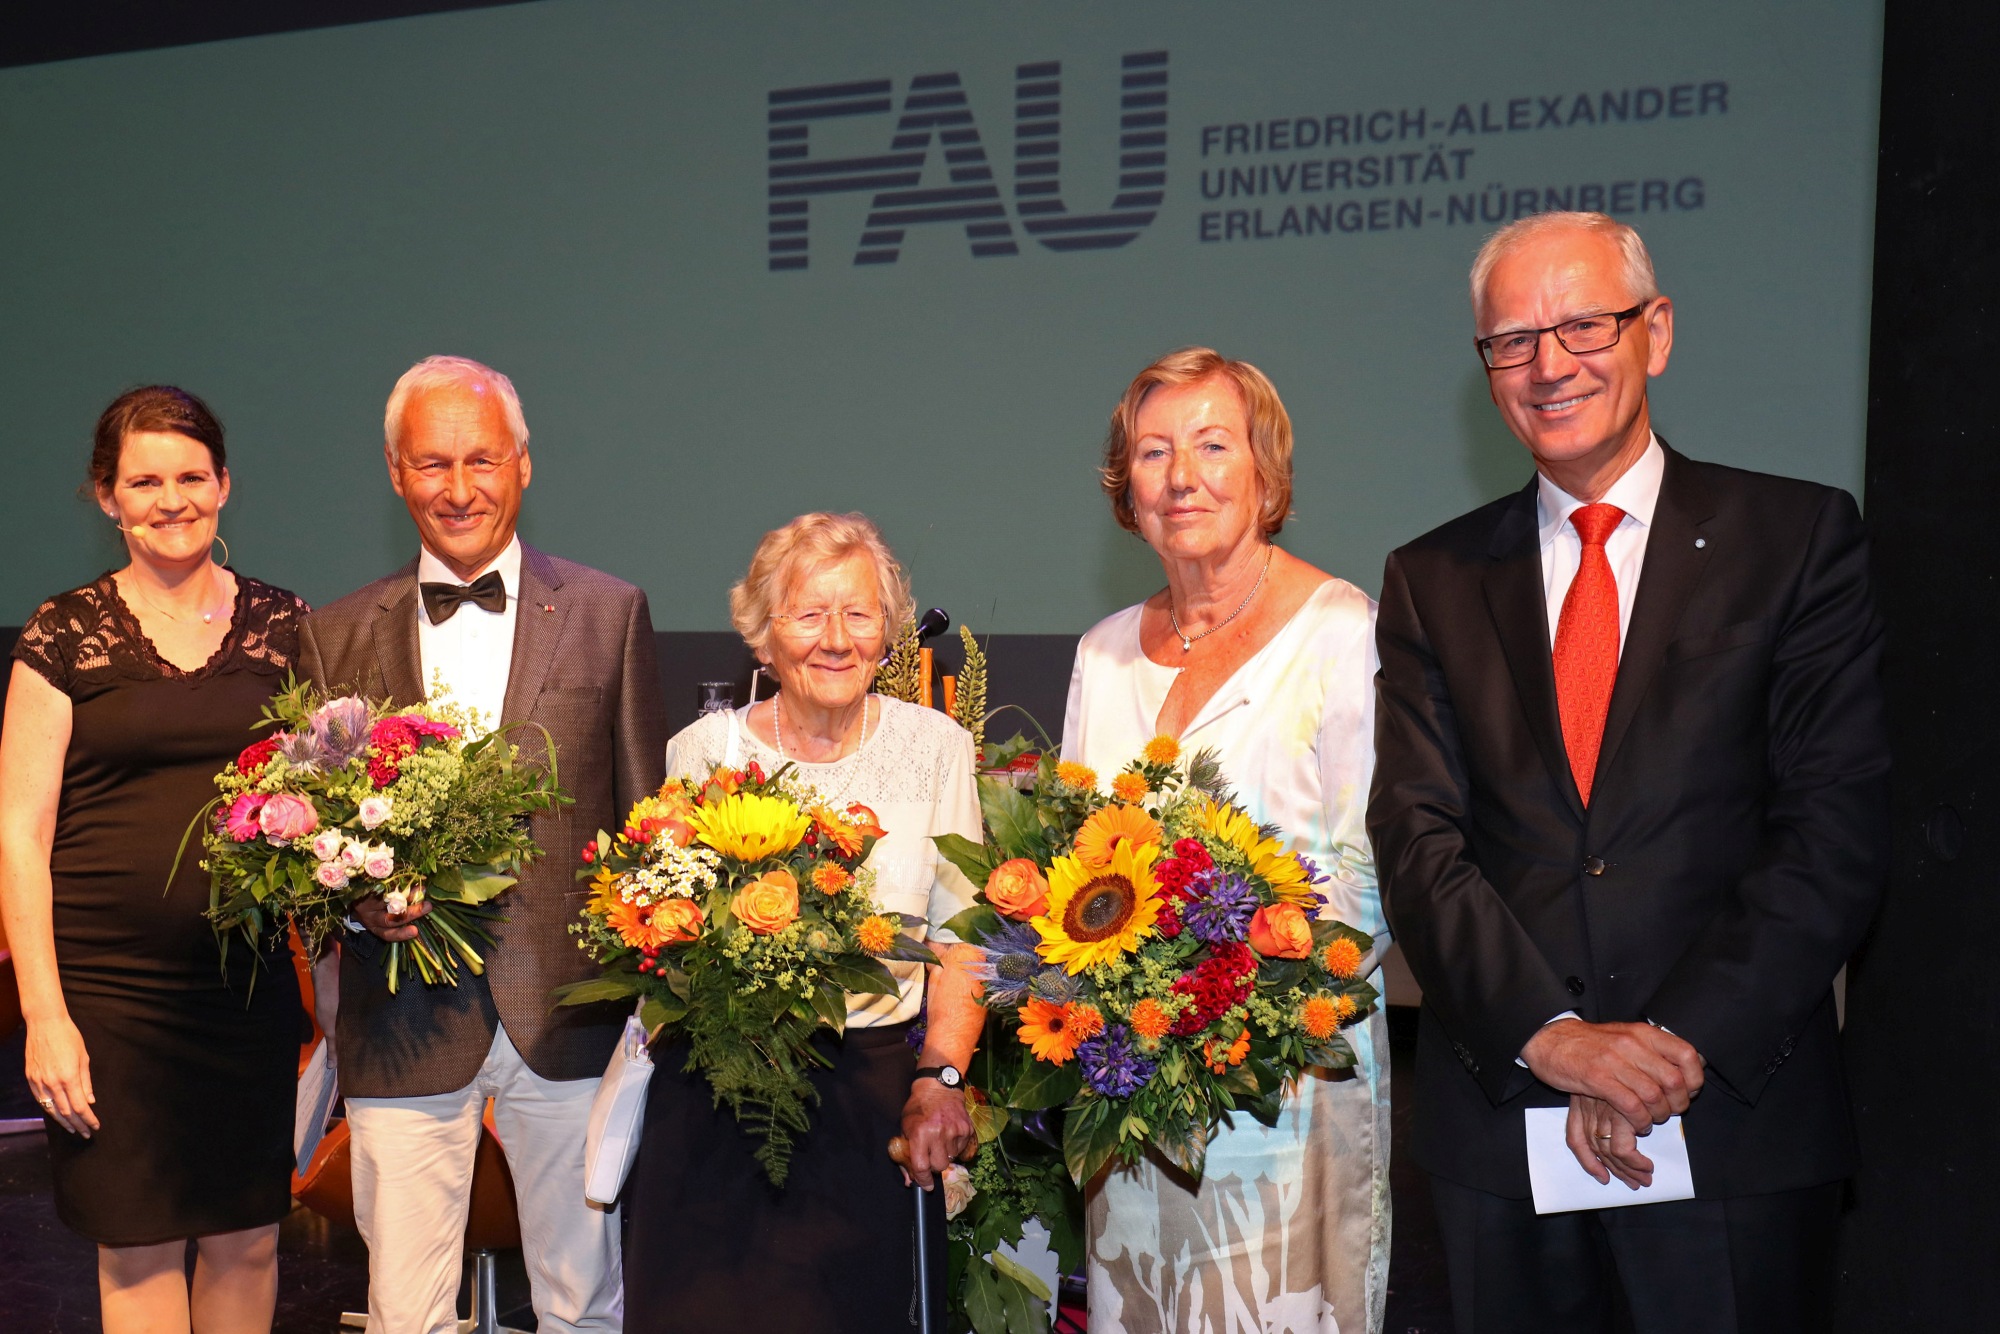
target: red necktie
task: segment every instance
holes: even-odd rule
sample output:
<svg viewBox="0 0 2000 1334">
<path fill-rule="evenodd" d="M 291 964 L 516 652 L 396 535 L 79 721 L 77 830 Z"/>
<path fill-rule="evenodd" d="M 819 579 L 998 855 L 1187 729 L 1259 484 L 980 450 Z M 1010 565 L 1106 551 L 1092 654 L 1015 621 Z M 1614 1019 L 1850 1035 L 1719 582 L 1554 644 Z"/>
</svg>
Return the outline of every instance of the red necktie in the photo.
<svg viewBox="0 0 2000 1334">
<path fill-rule="evenodd" d="M 1563 738 L 1575 782 L 1587 808 L 1619 660 L 1619 603 L 1616 583 L 1604 544 L 1625 514 L 1618 507 L 1600 503 L 1579 508 L 1569 517 L 1582 542 L 1580 566 L 1564 598 L 1553 648 L 1554 673 Z"/>
</svg>

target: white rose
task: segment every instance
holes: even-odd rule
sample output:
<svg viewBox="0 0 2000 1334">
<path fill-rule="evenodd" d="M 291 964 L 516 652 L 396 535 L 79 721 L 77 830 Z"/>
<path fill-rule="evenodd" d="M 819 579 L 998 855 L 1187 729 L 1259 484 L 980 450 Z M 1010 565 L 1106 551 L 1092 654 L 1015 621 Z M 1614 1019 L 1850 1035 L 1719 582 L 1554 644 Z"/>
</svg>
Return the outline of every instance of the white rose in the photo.
<svg viewBox="0 0 2000 1334">
<path fill-rule="evenodd" d="M 369 846 L 362 841 L 349 838 L 343 843 L 339 859 L 350 871 L 360 869 L 364 864 Z"/>
<path fill-rule="evenodd" d="M 368 877 L 378 880 L 386 879 L 393 872 L 395 865 L 393 850 L 385 845 L 371 844 L 366 848 L 362 868 Z"/>
<path fill-rule="evenodd" d="M 947 1219 L 956 1218 L 969 1204 L 978 1192 L 971 1182 L 969 1170 L 963 1165 L 955 1162 L 948 1165 L 943 1174 L 943 1186 Z"/>
<path fill-rule="evenodd" d="M 359 809 L 359 817 L 364 829 L 372 830 L 384 823 L 390 816 L 393 804 L 390 798 L 382 796 L 373 796 L 362 799 Z"/>
<path fill-rule="evenodd" d="M 383 903 L 386 910 L 392 915 L 399 915 L 407 911 L 410 902 L 408 894 L 400 888 L 386 892 L 383 896 Z"/>
<path fill-rule="evenodd" d="M 320 885 L 329 889 L 343 889 L 347 887 L 349 879 L 348 868 L 338 861 L 329 860 L 320 862 L 315 871 L 315 878 Z"/>
<path fill-rule="evenodd" d="M 314 856 L 322 862 L 332 861 L 338 858 L 343 841 L 343 835 L 336 829 L 323 829 L 311 839 L 310 847 Z"/>
</svg>

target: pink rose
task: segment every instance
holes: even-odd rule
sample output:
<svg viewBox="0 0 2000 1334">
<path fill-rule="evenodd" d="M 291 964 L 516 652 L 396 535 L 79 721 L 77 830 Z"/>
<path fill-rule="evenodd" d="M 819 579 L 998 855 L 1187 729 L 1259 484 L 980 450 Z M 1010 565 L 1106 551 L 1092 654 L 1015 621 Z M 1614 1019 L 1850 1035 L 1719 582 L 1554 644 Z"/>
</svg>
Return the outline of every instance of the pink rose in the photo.
<svg viewBox="0 0 2000 1334">
<path fill-rule="evenodd" d="M 311 839 L 310 848 L 314 856 L 322 861 L 331 861 L 339 857 L 344 836 L 336 829 L 323 829 Z"/>
<path fill-rule="evenodd" d="M 392 799 L 380 796 L 372 796 L 362 799 L 359 808 L 359 818 L 364 828 L 370 830 L 375 829 L 389 818 L 392 810 Z"/>
<path fill-rule="evenodd" d="M 310 801 L 297 795 L 281 793 L 270 797 L 263 805 L 259 813 L 259 823 L 263 833 L 271 838 L 289 840 L 301 838 L 313 832 L 318 826 L 317 812 Z"/>
<path fill-rule="evenodd" d="M 323 861 L 316 867 L 315 878 L 320 885 L 329 889 L 343 889 L 347 887 L 349 878 L 348 869 L 338 861 Z"/>
<path fill-rule="evenodd" d="M 392 849 L 383 845 L 373 844 L 366 847 L 362 868 L 365 874 L 374 880 L 384 880 L 393 873 L 395 863 Z"/>
<path fill-rule="evenodd" d="M 367 856 L 368 846 L 360 841 L 349 838 L 344 841 L 339 859 L 343 865 L 351 871 L 362 866 Z"/>
<path fill-rule="evenodd" d="M 230 837 L 237 842 L 247 842 L 255 838 L 260 831 L 259 812 L 269 799 L 266 795 L 245 793 L 238 796 L 227 812 L 224 824 Z"/>
</svg>

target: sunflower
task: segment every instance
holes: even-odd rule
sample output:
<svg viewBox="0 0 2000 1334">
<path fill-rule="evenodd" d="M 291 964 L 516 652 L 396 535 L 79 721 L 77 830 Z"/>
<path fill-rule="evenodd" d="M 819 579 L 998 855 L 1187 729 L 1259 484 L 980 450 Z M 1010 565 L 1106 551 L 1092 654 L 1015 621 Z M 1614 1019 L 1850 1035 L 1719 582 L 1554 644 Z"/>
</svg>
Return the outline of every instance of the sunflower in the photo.
<svg viewBox="0 0 2000 1334">
<path fill-rule="evenodd" d="M 811 824 L 810 818 L 788 799 L 739 792 L 702 805 L 689 818 L 701 841 L 723 854 L 748 863 L 788 853 L 801 841 Z"/>
<path fill-rule="evenodd" d="M 1160 824 L 1139 807 L 1122 805 L 1106 806 L 1089 817 L 1078 831 L 1074 846 L 1074 855 L 1089 865 L 1100 868 L 1108 865 L 1114 849 L 1122 843 L 1135 847 L 1160 844 L 1163 836 Z"/>
<path fill-rule="evenodd" d="M 599 916 L 609 916 L 613 908 L 619 901 L 618 888 L 622 877 L 617 876 L 608 868 L 600 866 L 590 880 L 591 895 L 587 910 Z"/>
<path fill-rule="evenodd" d="M 1142 774 L 1127 771 L 1116 775 L 1112 782 L 1112 795 L 1117 801 L 1135 806 L 1143 802 L 1151 789 L 1147 780 Z"/>
<path fill-rule="evenodd" d="M 1285 851 L 1277 839 L 1264 836 L 1250 817 L 1242 811 L 1205 799 L 1195 813 L 1197 825 L 1206 836 L 1241 853 L 1253 873 L 1266 881 L 1279 899 L 1304 906 L 1313 903 L 1317 897 L 1305 868 L 1296 856 Z"/>
<path fill-rule="evenodd" d="M 1136 950 L 1141 940 L 1152 933 L 1160 908 L 1159 887 L 1151 871 L 1158 847 L 1121 840 L 1113 847 L 1105 864 L 1093 866 L 1073 857 L 1056 858 L 1050 870 L 1049 910 L 1032 922 L 1042 938 L 1041 956 L 1072 974 Z"/>
<path fill-rule="evenodd" d="M 1074 1021 L 1069 1005 L 1055 1005 L 1045 1001 L 1030 999 L 1020 1009 L 1019 1041 L 1030 1047 L 1036 1059 L 1060 1066 L 1072 1059 L 1078 1046 L 1085 1040 L 1084 1032 Z"/>
</svg>

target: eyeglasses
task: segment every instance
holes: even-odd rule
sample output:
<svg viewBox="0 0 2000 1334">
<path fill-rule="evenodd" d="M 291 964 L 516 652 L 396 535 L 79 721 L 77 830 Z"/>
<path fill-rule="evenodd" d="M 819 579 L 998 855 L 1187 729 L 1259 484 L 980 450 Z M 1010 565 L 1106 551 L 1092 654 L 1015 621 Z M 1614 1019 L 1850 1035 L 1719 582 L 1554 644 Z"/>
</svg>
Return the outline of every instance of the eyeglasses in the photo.
<svg viewBox="0 0 2000 1334">
<path fill-rule="evenodd" d="M 843 625 L 849 636 L 855 638 L 868 638 L 881 634 L 886 619 L 880 611 L 855 608 L 834 611 L 815 609 L 797 613 L 778 613 L 771 617 L 776 627 L 790 636 L 802 639 L 818 638 L 837 620 Z"/>
<path fill-rule="evenodd" d="M 1563 348 L 1573 354 L 1583 354 L 1609 349 L 1620 341 L 1623 323 L 1635 316 L 1651 302 L 1651 298 L 1621 312 L 1587 315 L 1544 328 L 1503 331 L 1489 337 L 1475 340 L 1475 344 L 1488 370 L 1511 368 L 1532 362 L 1538 356 L 1541 336 L 1552 333 Z"/>
</svg>

